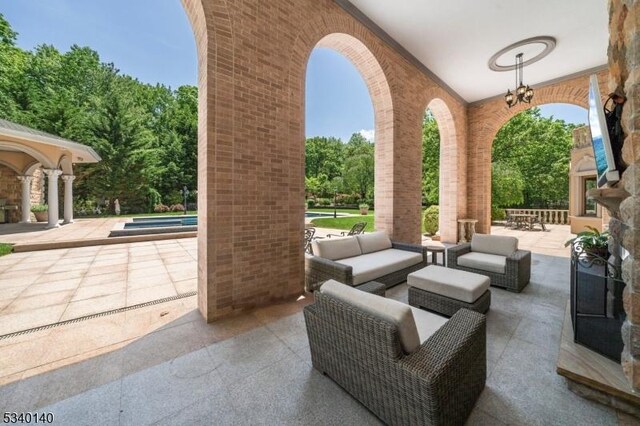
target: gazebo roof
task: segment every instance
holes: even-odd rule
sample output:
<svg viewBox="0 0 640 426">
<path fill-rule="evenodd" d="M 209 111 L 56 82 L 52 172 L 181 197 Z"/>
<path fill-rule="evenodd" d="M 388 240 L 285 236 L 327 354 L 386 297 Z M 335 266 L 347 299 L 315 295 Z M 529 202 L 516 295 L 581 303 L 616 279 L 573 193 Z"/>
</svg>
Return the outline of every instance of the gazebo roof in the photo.
<svg viewBox="0 0 640 426">
<path fill-rule="evenodd" d="M 35 129 L 14 123 L 6 120 L 0 119 L 0 150 L 14 150 L 2 147 L 1 142 L 8 139 L 12 141 L 22 141 L 27 142 L 31 145 L 44 145 L 50 147 L 57 148 L 71 153 L 73 163 L 93 163 L 101 161 L 101 158 L 94 149 L 88 146 L 66 139 Z"/>
</svg>

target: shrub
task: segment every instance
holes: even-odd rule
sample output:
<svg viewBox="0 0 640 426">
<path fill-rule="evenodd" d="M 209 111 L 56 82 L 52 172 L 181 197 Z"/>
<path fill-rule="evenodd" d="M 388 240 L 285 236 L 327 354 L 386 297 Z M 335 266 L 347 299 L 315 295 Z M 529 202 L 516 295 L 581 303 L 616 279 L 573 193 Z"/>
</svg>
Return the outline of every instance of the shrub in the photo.
<svg viewBox="0 0 640 426">
<path fill-rule="evenodd" d="M 46 204 L 34 204 L 36 205 L 32 205 L 30 210 L 34 213 L 41 212 L 47 212 L 48 210 L 48 205 Z"/>
<path fill-rule="evenodd" d="M 179 203 L 171 206 L 170 209 L 171 212 L 184 212 L 185 210 L 185 206 Z"/>
<path fill-rule="evenodd" d="M 359 209 L 369 209 L 369 205 L 365 203 L 362 203 L 358 205 Z"/>
<path fill-rule="evenodd" d="M 312 199 L 308 199 L 306 202 L 307 204 L 307 208 L 311 208 L 315 207 L 316 201 Z"/>
<path fill-rule="evenodd" d="M 425 231 L 431 235 L 435 235 L 438 230 L 439 224 L 439 205 L 432 205 L 425 210 L 423 217 L 423 226 Z"/>
<path fill-rule="evenodd" d="M 154 212 L 158 213 L 162 213 L 170 211 L 170 208 L 167 206 L 163 204 L 158 204 L 154 206 Z"/>
<path fill-rule="evenodd" d="M 491 212 L 491 216 L 492 220 L 500 221 L 501 220 L 505 220 L 506 218 L 506 213 L 504 209 L 497 207 L 492 207 Z"/>
<path fill-rule="evenodd" d="M 332 202 L 330 199 L 326 198 L 321 198 L 317 200 L 319 206 L 330 206 Z"/>
</svg>

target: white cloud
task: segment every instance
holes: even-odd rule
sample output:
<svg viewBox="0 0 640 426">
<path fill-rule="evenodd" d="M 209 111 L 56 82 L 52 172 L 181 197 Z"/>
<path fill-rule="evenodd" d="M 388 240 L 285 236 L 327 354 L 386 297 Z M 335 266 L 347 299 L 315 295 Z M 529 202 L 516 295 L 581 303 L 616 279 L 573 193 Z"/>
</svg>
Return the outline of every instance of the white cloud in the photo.
<svg viewBox="0 0 640 426">
<path fill-rule="evenodd" d="M 371 142 L 374 142 L 375 130 L 373 129 L 368 130 L 364 129 L 363 129 L 358 132 L 358 133 Z"/>
</svg>

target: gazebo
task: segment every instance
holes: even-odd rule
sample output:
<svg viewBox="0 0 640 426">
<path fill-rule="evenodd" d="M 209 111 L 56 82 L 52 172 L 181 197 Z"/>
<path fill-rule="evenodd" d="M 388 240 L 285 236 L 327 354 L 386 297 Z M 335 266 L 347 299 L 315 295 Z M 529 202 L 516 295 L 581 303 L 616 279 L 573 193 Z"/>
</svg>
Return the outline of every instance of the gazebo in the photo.
<svg viewBox="0 0 640 426">
<path fill-rule="evenodd" d="M 64 223 L 73 223 L 73 182 L 75 178 L 72 165 L 79 163 L 96 163 L 102 159 L 91 147 L 8 121 L 0 119 L 0 199 L 5 199 L 3 203 L 16 206 L 15 215 L 9 214 L 8 221 L 19 221 L 28 224 L 31 220 L 31 203 L 41 203 L 44 199 L 45 175 L 47 180 L 48 223 L 47 228 L 59 227 L 58 186 L 59 176 L 64 182 Z"/>
</svg>

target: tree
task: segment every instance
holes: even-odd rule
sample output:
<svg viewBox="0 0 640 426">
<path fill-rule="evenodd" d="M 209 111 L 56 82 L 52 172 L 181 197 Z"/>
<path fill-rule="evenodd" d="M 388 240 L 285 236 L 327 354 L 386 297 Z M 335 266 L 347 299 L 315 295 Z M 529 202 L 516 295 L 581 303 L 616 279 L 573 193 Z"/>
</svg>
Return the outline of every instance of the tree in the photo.
<svg viewBox="0 0 640 426">
<path fill-rule="evenodd" d="M 508 207 L 520 204 L 524 201 L 523 191 L 525 186 L 523 177 L 519 169 L 503 162 L 494 162 L 492 165 L 492 208 Z"/>
<path fill-rule="evenodd" d="M 423 119 L 422 140 L 422 189 L 424 200 L 427 205 L 439 205 L 439 173 L 440 151 L 440 136 L 436 120 L 430 110 L 426 110 Z"/>
<path fill-rule="evenodd" d="M 333 137 L 314 137 L 306 140 L 305 149 L 305 175 L 308 177 L 317 177 L 321 174 L 326 175 L 328 179 L 332 179 L 340 175 L 344 159 L 344 145 L 341 140 Z"/>
<path fill-rule="evenodd" d="M 345 189 L 349 192 L 357 193 L 361 199 L 372 198 L 374 185 L 374 144 L 370 142 L 358 133 L 354 133 L 345 147 L 345 159 L 343 171 L 343 181 Z"/>
<path fill-rule="evenodd" d="M 524 180 L 523 200 L 520 204 L 527 207 L 536 208 L 546 208 L 567 205 L 568 201 L 568 196 L 570 152 L 572 144 L 572 131 L 576 126 L 560 120 L 542 117 L 539 108 L 532 108 L 517 115 L 501 128 L 493 143 L 493 161 L 508 164 L 512 168 L 519 170 Z"/>
</svg>

